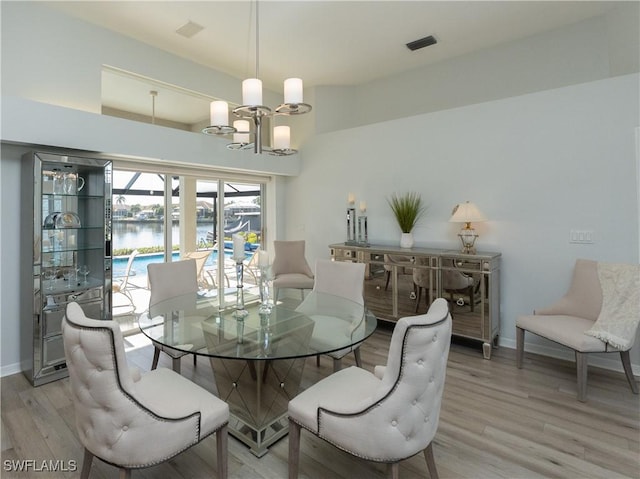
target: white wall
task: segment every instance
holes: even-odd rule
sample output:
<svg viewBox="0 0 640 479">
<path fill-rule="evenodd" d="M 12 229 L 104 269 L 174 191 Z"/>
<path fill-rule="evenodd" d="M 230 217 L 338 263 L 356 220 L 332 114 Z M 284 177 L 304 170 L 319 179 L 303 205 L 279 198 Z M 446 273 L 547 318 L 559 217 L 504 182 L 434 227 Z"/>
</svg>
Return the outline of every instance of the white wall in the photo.
<svg viewBox="0 0 640 479">
<path fill-rule="evenodd" d="M 317 136 L 305 146 L 300 176 L 288 178 L 287 236 L 307 240 L 309 261 L 329 256 L 328 244 L 345 240 L 345 210 L 348 191 L 367 202 L 370 241 L 398 244 L 400 232 L 385 200 L 392 192 L 419 191 L 429 206 L 428 214 L 414 232 L 418 246 L 458 247 L 457 226 L 448 222 L 453 205 L 466 200 L 474 201 L 490 221 L 476 226 L 480 236 L 477 243 L 480 249 L 502 252 L 501 344 L 515 348 L 515 318 L 552 302 L 565 292 L 576 257 L 613 262 L 638 262 L 638 214 L 635 132 L 639 122 L 639 74 L 624 76 L 391 121 Z M 595 244 L 581 245 L 568 243 L 570 229 L 593 229 Z M 554 354 L 563 354 L 551 343 L 527 336 L 528 347 Z M 619 356 L 601 355 L 599 363 L 619 369 Z M 640 346 L 631 353 L 636 371 L 640 366 Z"/>
</svg>

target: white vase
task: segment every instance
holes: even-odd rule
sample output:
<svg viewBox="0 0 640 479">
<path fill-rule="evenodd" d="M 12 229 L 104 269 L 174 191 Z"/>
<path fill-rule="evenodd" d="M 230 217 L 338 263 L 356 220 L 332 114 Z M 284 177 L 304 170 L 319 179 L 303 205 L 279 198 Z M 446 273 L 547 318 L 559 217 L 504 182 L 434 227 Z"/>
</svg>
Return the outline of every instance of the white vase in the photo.
<svg viewBox="0 0 640 479">
<path fill-rule="evenodd" d="M 406 248 L 408 249 L 413 247 L 414 241 L 413 235 L 410 231 L 410 233 L 403 233 L 401 234 L 400 243 L 400 247 L 402 248 Z"/>
</svg>

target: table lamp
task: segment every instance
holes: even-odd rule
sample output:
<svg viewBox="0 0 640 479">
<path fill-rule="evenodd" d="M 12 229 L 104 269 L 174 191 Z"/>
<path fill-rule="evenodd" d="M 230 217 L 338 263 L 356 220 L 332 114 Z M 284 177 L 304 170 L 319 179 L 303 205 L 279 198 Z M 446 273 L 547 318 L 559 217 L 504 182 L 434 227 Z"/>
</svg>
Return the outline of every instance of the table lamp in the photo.
<svg viewBox="0 0 640 479">
<path fill-rule="evenodd" d="M 473 222 L 487 221 L 487 219 L 480 211 L 475 204 L 468 201 L 464 203 L 456 205 L 453 210 L 452 215 L 449 221 L 452 222 L 465 223 L 458 235 L 460 237 L 463 247 L 462 252 L 466 254 L 475 254 L 476 250 L 474 246 L 475 241 L 478 236 L 471 224 Z"/>
</svg>

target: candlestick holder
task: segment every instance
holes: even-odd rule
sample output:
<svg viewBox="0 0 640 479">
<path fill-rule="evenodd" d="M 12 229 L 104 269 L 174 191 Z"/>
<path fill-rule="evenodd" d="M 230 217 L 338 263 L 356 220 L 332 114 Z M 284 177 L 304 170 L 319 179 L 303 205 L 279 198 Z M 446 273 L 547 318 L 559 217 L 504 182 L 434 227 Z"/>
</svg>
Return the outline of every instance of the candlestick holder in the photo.
<svg viewBox="0 0 640 479">
<path fill-rule="evenodd" d="M 270 314 L 274 305 L 273 298 L 273 277 L 270 266 L 260 266 L 260 294 L 261 304 L 259 309 L 259 313 L 264 314 Z"/>
<path fill-rule="evenodd" d="M 367 215 L 363 216 L 358 216 L 358 244 L 362 246 L 369 246 L 368 239 L 368 232 Z"/>
<path fill-rule="evenodd" d="M 357 244 L 356 235 L 356 217 L 355 208 L 349 207 L 347 210 L 346 218 L 347 232 L 347 240 L 344 244 Z"/>
<path fill-rule="evenodd" d="M 235 315 L 238 320 L 243 319 L 248 315 L 248 311 L 244 307 L 243 280 L 243 273 L 244 265 L 242 261 L 236 261 L 236 308 Z"/>
</svg>

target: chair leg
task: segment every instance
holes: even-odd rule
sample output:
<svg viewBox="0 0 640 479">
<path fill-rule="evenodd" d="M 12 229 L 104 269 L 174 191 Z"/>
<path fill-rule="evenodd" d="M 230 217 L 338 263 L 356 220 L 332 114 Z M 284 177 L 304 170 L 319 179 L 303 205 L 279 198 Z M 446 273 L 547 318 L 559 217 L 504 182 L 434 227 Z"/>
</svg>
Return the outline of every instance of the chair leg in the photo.
<svg viewBox="0 0 640 479">
<path fill-rule="evenodd" d="M 386 278 L 385 287 L 385 292 L 388 288 L 388 287 L 390 279 L 390 271 L 386 271 L 385 274 Z"/>
<path fill-rule="evenodd" d="M 172 358 L 172 368 L 176 373 L 180 374 L 181 370 L 181 358 Z"/>
<path fill-rule="evenodd" d="M 279 293 L 279 289 L 275 288 L 274 289 L 274 304 L 276 304 L 278 300 Z"/>
<path fill-rule="evenodd" d="M 196 366 L 197 364 L 197 355 L 195 354 L 193 354 L 193 365 Z"/>
<path fill-rule="evenodd" d="M 391 475 L 392 479 L 399 479 L 399 462 L 395 462 L 395 463 L 390 464 L 391 470 Z"/>
<path fill-rule="evenodd" d="M 423 288 L 418 286 L 417 289 L 417 297 L 416 302 L 415 313 L 419 312 L 418 311 Z"/>
<path fill-rule="evenodd" d="M 587 362 L 587 353 L 581 353 L 577 351 L 575 353 L 577 373 L 577 399 L 581 402 L 586 402 L 587 382 L 587 369 L 588 371 Z"/>
<path fill-rule="evenodd" d="M 516 337 L 517 345 L 516 358 L 517 368 L 521 370 L 523 366 L 524 348 L 524 344 L 525 330 L 516 326 Z"/>
<path fill-rule="evenodd" d="M 300 444 L 300 440 L 301 426 L 289 419 L 289 430 L 288 439 L 289 443 L 288 464 L 288 475 L 289 479 L 298 479 Z"/>
<path fill-rule="evenodd" d="M 84 451 L 84 455 L 81 473 L 81 479 L 88 479 L 92 463 L 93 457 L 94 457 L 92 453 L 87 449 L 85 447 Z"/>
<path fill-rule="evenodd" d="M 633 373 L 630 361 L 629 350 L 625 351 L 621 351 L 620 354 L 622 362 L 626 377 L 628 381 L 632 391 L 634 394 L 638 394 L 638 389 Z"/>
<path fill-rule="evenodd" d="M 155 370 L 157 367 L 159 359 L 160 351 L 160 349 L 156 347 L 154 347 L 154 354 L 152 363 L 151 370 Z"/>
<path fill-rule="evenodd" d="M 124 468 L 120 468 L 120 473 L 119 475 L 120 479 L 130 479 L 131 477 L 131 469 Z"/>
<path fill-rule="evenodd" d="M 337 372 L 341 370 L 341 359 L 335 359 L 334 357 L 333 362 L 333 372 Z"/>
<path fill-rule="evenodd" d="M 353 350 L 353 351 L 355 358 L 356 366 L 362 368 L 362 364 L 359 346 Z"/>
<path fill-rule="evenodd" d="M 228 426 L 226 425 L 216 432 L 217 453 L 218 469 L 218 479 L 226 479 L 228 474 Z"/>
<path fill-rule="evenodd" d="M 316 366 L 319 367 L 320 367 L 320 355 L 317 355 L 316 358 Z"/>
<path fill-rule="evenodd" d="M 438 474 L 435 462 L 433 451 L 432 442 L 423 450 L 429 473 L 431 479 L 438 479 Z"/>
</svg>

